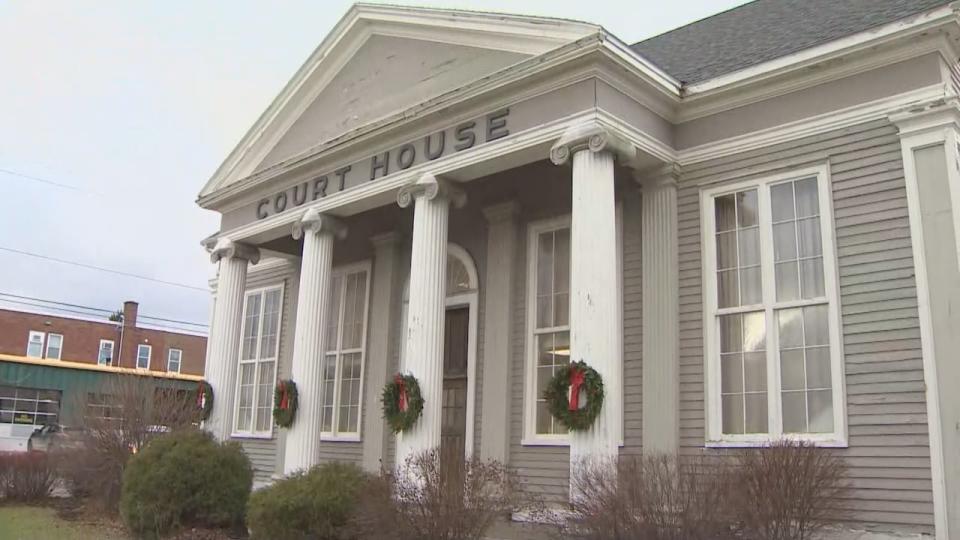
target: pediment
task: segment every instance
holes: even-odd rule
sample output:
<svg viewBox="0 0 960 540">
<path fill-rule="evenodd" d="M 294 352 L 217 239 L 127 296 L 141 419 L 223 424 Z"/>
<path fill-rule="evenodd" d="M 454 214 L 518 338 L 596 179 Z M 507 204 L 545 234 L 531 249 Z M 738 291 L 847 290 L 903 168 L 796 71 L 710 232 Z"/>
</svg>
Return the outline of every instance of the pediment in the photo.
<svg viewBox="0 0 960 540">
<path fill-rule="evenodd" d="M 353 7 L 312 55 L 220 167 L 200 193 L 202 199 L 258 171 L 302 153 L 319 144 L 486 76 L 532 56 L 538 55 L 597 31 L 599 27 L 573 21 L 449 10 L 357 4 Z"/>
</svg>

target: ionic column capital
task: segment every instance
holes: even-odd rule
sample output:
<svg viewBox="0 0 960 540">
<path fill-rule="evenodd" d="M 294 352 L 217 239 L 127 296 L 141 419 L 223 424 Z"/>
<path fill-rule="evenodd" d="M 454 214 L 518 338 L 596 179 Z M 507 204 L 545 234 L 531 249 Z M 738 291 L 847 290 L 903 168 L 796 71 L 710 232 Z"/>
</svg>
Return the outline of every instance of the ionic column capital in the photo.
<svg viewBox="0 0 960 540">
<path fill-rule="evenodd" d="M 309 209 L 298 222 L 295 223 L 292 228 L 292 235 L 295 240 L 299 240 L 307 232 L 312 232 L 318 234 L 329 234 L 333 235 L 338 239 L 342 239 L 346 237 L 347 233 L 347 226 L 340 220 L 321 213 L 314 209 Z"/>
<path fill-rule="evenodd" d="M 634 172 L 634 179 L 641 189 L 641 193 L 647 192 L 651 192 L 666 188 L 676 188 L 678 184 L 681 173 L 681 167 L 676 163 L 669 163 L 655 168 Z"/>
<path fill-rule="evenodd" d="M 233 241 L 226 238 L 220 238 L 210 251 L 211 257 L 211 262 L 215 263 L 225 258 L 231 258 L 244 259 L 248 261 L 252 264 L 257 264 L 260 259 L 260 250 L 254 246 Z"/>
<path fill-rule="evenodd" d="M 448 181 L 437 177 L 430 173 L 424 173 L 416 181 L 401 188 L 397 197 L 398 205 L 402 208 L 406 208 L 412 204 L 415 199 L 420 198 L 426 200 L 432 200 L 438 197 L 446 199 L 457 208 L 463 207 L 466 203 L 466 194 L 460 189 Z"/>
<path fill-rule="evenodd" d="M 550 149 L 550 161 L 556 165 L 566 164 L 577 151 L 587 150 L 594 152 L 607 151 L 628 164 L 636 159 L 637 153 L 636 147 L 618 134 L 595 122 L 577 124 L 570 127 L 566 131 Z"/>
</svg>

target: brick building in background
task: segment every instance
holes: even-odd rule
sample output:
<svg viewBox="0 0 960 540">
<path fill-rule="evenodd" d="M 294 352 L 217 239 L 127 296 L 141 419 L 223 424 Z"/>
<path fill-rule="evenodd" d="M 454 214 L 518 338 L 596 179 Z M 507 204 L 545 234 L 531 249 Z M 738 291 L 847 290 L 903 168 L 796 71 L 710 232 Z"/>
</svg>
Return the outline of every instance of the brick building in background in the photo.
<svg viewBox="0 0 960 540">
<path fill-rule="evenodd" d="M 123 304 L 123 322 L 99 321 L 0 309 L 0 355 L 6 355 L 93 364 L 158 372 L 169 372 L 202 376 L 204 371 L 204 358 L 206 347 L 206 336 L 196 335 L 141 327 L 137 326 L 138 302 L 128 301 Z"/>
<path fill-rule="evenodd" d="M 83 319 L 4 309 L 0 309 L 0 450 L 26 450 L 33 433 L 44 426 L 75 426 L 83 415 L 98 414 L 92 408 L 110 402 L 112 385 L 117 377 L 149 377 L 157 386 L 192 391 L 203 377 L 207 338 L 202 335 L 148 328 L 138 326 L 138 303 L 129 301 L 124 303 L 122 321 Z"/>
</svg>

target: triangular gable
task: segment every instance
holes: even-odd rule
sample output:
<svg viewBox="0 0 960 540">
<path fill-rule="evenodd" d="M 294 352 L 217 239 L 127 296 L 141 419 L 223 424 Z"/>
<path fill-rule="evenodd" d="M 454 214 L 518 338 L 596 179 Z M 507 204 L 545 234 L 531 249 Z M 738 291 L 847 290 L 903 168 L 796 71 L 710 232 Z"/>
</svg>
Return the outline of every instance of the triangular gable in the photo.
<svg viewBox="0 0 960 540">
<path fill-rule="evenodd" d="M 244 178 L 257 171 L 340 134 L 479 78 L 528 57 L 540 54 L 600 30 L 598 26 L 566 20 L 437 9 L 355 4 L 300 69 L 218 169 L 200 193 L 201 198 Z"/>
</svg>

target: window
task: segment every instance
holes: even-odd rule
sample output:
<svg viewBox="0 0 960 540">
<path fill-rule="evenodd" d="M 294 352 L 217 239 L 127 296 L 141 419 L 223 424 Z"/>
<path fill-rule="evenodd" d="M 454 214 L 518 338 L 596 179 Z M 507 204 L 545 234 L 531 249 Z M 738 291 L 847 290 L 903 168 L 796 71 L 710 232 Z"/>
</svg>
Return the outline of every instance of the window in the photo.
<svg viewBox="0 0 960 540">
<path fill-rule="evenodd" d="M 705 192 L 702 199 L 705 249 L 704 286 L 707 307 L 705 324 L 708 383 L 708 443 L 759 443 L 782 437 L 805 439 L 828 444 L 845 444 L 845 421 L 839 329 L 839 314 L 827 169 L 818 168 Z"/>
<path fill-rule="evenodd" d="M 182 350 L 173 348 L 168 350 L 168 357 L 167 372 L 180 373 L 181 368 Z"/>
<path fill-rule="evenodd" d="M 111 340 L 107 340 L 101 339 L 99 344 L 98 361 L 98 365 L 112 365 L 114 342 Z"/>
<path fill-rule="evenodd" d="M 26 356 L 30 357 L 41 358 L 42 356 L 43 346 L 45 335 L 43 332 L 30 331 L 28 335 L 28 342 Z"/>
<path fill-rule="evenodd" d="M 569 296 L 570 292 L 570 222 L 569 217 L 531 225 L 528 243 L 528 319 L 529 359 L 527 367 L 527 400 L 528 415 L 527 438 L 546 440 L 555 439 L 565 442 L 567 429 L 552 417 L 543 395 L 547 385 L 556 371 L 570 362 Z"/>
<path fill-rule="evenodd" d="M 62 351 L 63 336 L 59 334 L 54 334 L 52 333 L 47 335 L 46 355 L 45 353 L 46 358 L 60 360 Z"/>
<path fill-rule="evenodd" d="M 272 412 L 276 367 L 279 350 L 280 315 L 282 303 L 282 286 L 248 292 L 245 298 L 244 313 L 238 375 L 238 386 L 235 425 L 235 433 L 253 436 L 269 436 L 272 431 Z"/>
<path fill-rule="evenodd" d="M 46 390 L 0 385 L 0 424 L 54 425 L 58 423 L 58 418 L 61 395 L 60 391 L 54 390 Z"/>
<path fill-rule="evenodd" d="M 364 362 L 366 319 L 367 315 L 369 263 L 335 269 L 331 281 L 326 324 L 325 345 L 326 349 L 323 378 L 322 432 L 330 437 L 359 438 L 363 366 Z"/>
<path fill-rule="evenodd" d="M 118 424 L 122 422 L 123 418 L 122 406 L 119 399 L 115 395 L 100 393 L 88 393 L 87 396 L 85 416 L 90 419 L 95 419 L 104 420 L 108 422 Z"/>
<path fill-rule="evenodd" d="M 145 370 L 149 369 L 152 349 L 151 345 L 138 344 L 137 351 L 136 368 Z"/>
</svg>

